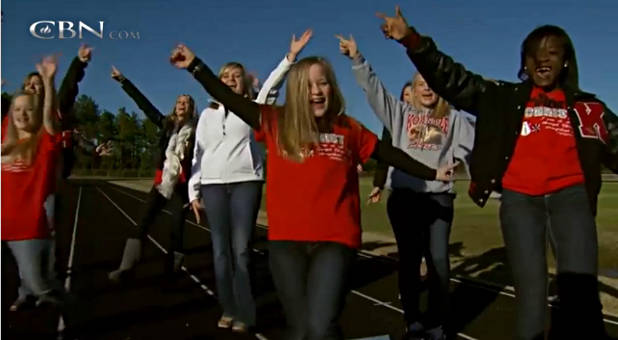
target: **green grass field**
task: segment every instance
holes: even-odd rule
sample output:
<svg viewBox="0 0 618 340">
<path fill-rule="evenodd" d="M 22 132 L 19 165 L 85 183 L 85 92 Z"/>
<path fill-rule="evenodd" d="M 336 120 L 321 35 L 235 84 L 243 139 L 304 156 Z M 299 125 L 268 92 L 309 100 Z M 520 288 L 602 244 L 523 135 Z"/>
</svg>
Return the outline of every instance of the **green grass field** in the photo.
<svg viewBox="0 0 618 340">
<path fill-rule="evenodd" d="M 467 195 L 468 181 L 457 181 L 456 185 L 457 197 L 455 201 L 455 216 L 450 240 L 451 244 L 461 243 L 463 256 L 478 256 L 486 251 L 503 245 L 498 216 L 499 201 L 492 198 L 484 208 L 477 207 Z M 618 269 L 618 182 L 605 182 L 599 197 L 597 224 L 599 240 L 599 265 L 602 273 L 604 269 Z M 392 237 L 392 231 L 386 213 L 386 197 L 383 197 L 380 203 L 371 205 L 363 204 L 362 209 L 362 225 L 364 231 L 380 233 Z M 361 197 L 367 197 L 372 188 L 371 177 L 362 177 L 360 184 Z"/>
</svg>

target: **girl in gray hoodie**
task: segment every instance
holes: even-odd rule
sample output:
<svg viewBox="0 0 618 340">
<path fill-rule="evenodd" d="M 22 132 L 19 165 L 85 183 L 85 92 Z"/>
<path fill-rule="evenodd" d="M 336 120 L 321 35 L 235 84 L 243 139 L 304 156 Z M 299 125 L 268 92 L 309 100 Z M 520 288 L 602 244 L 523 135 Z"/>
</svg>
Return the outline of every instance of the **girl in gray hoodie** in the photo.
<svg viewBox="0 0 618 340">
<path fill-rule="evenodd" d="M 396 169 L 390 173 L 392 192 L 387 201 L 387 211 L 396 239 L 399 251 L 399 285 L 405 320 L 407 325 L 406 339 L 444 339 L 446 335 L 445 328 L 449 310 L 448 288 L 449 284 L 449 272 L 448 243 L 454 210 L 453 205 L 455 194 L 452 182 L 420 179 Z M 392 144 L 426 165 L 435 168 L 447 164 L 455 164 L 460 160 L 468 163 L 474 140 L 474 125 L 461 112 L 454 110 L 430 88 L 420 74 L 414 75 L 411 87 L 411 100 L 404 100 L 405 88 L 401 100 L 388 92 L 369 64 L 359 52 L 356 43 L 351 36 L 348 40 L 338 35 L 340 51 L 352 60 L 352 68 L 357 81 L 365 93 L 370 105 L 392 136 Z M 429 298 L 427 314 L 422 318 L 419 308 L 420 283 L 419 268 L 423 255 L 426 259 L 428 270 Z"/>
</svg>

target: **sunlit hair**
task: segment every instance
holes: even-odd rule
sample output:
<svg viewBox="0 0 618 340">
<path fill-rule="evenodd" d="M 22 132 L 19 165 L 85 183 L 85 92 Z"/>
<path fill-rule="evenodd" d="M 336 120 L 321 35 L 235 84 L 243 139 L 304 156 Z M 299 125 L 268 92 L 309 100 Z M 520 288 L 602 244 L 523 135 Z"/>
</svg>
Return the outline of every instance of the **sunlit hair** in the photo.
<svg viewBox="0 0 618 340">
<path fill-rule="evenodd" d="M 436 94 L 438 97 L 437 101 L 431 109 L 432 110 L 430 116 L 434 118 L 442 118 L 449 115 L 450 111 L 450 107 L 447 101 L 440 96 Z M 428 109 L 422 105 L 416 94 L 416 85 L 420 80 L 421 74 L 417 72 L 414 74 L 412 82 L 412 106 L 419 110 Z M 402 98 L 403 96 L 403 91 L 405 88 L 402 91 Z"/>
<path fill-rule="evenodd" d="M 560 27 L 552 25 L 544 25 L 537 28 L 530 32 L 521 45 L 520 64 L 520 68 L 518 72 L 518 76 L 523 82 L 530 78 L 526 69 L 526 56 L 535 56 L 540 45 L 545 38 L 552 36 L 558 38 L 564 50 L 564 60 L 568 66 L 561 69 L 558 81 L 562 87 L 567 86 L 573 89 L 579 89 L 578 78 L 578 69 L 575 51 L 572 41 L 566 32 Z"/>
<path fill-rule="evenodd" d="M 187 110 L 189 117 L 187 120 L 188 121 L 196 120 L 195 119 L 197 116 L 197 110 L 194 99 L 190 95 L 186 94 L 180 94 L 177 98 L 172 109 L 172 112 L 167 116 L 166 120 L 166 124 L 167 128 L 172 129 L 178 127 L 179 118 L 176 114 L 176 103 L 180 97 L 187 97 L 189 101 L 189 106 Z"/>
<path fill-rule="evenodd" d="M 22 160 L 27 166 L 31 164 L 35 154 L 43 127 L 42 121 L 43 119 L 42 105 L 38 95 L 24 92 L 19 92 L 14 95 L 9 109 L 6 134 L 1 147 L 2 163 L 8 164 L 13 163 L 17 160 Z M 13 111 L 16 100 L 22 97 L 26 97 L 34 109 L 33 124 L 32 136 L 26 140 L 20 141 L 17 127 L 14 122 Z"/>
<path fill-rule="evenodd" d="M 225 71 L 233 68 L 237 68 L 241 70 L 243 86 L 243 95 L 249 99 L 253 99 L 253 87 L 251 79 L 245 69 L 243 65 L 237 62 L 228 62 L 221 67 L 218 74 L 218 78 L 221 79 Z"/>
<path fill-rule="evenodd" d="M 42 83 L 42 78 L 38 72 L 34 71 L 29 73 L 28 73 L 24 79 L 21 87 L 21 91 L 23 92 L 27 92 L 26 87 L 32 77 L 36 77 L 35 76 L 40 78 Z M 42 92 L 41 95 L 45 93 L 43 92 Z M 41 90 L 44 91 L 44 89 Z"/>
<path fill-rule="evenodd" d="M 286 99 L 281 114 L 278 119 L 278 134 L 277 138 L 280 150 L 285 157 L 291 160 L 302 161 L 303 157 L 303 152 L 318 144 L 319 140 L 319 133 L 331 131 L 337 117 L 345 112 L 345 104 L 343 96 L 339 88 L 331 65 L 322 57 L 307 57 L 297 62 L 289 71 L 286 89 Z M 310 95 L 311 89 L 309 75 L 310 66 L 317 64 L 322 66 L 327 80 L 331 88 L 327 111 L 323 117 L 316 118 L 310 103 Z"/>
</svg>

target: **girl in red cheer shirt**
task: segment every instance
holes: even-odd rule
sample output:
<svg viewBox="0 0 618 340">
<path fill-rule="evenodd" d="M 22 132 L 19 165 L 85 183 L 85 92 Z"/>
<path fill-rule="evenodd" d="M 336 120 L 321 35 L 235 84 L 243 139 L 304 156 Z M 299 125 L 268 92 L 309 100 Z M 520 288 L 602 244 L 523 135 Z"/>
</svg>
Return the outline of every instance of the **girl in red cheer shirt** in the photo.
<svg viewBox="0 0 618 340">
<path fill-rule="evenodd" d="M 597 284 L 598 248 L 595 217 L 601 182 L 601 163 L 618 173 L 618 118 L 596 97 L 579 89 L 576 57 L 572 41 L 563 29 L 549 25 L 539 27 L 530 32 L 521 45 L 519 83 L 491 81 L 469 71 L 439 50 L 431 39 L 420 35 L 408 25 L 397 6 L 395 17 L 378 14 L 384 21 L 382 29 L 386 37 L 397 40 L 405 47 L 410 58 L 433 89 L 451 103 L 477 116 L 475 147 L 472 155 L 470 197 L 482 207 L 493 190 L 502 190 L 500 217 L 505 246 L 512 272 L 517 299 L 517 321 L 515 337 L 519 339 L 544 339 L 547 286 L 546 241 L 548 227 L 554 243 L 557 263 L 557 285 L 560 304 L 549 338 L 559 339 L 603 339 L 605 335 Z"/>
<path fill-rule="evenodd" d="M 44 207 L 45 200 L 53 192 L 58 158 L 61 150 L 59 140 L 57 135 L 54 78 L 56 70 L 56 59 L 48 57 L 36 65 L 43 87 L 44 99 L 34 93 L 19 93 L 14 96 L 9 110 L 6 135 L 2 143 L 2 241 L 6 241 L 16 260 L 21 281 L 18 298 L 10 310 L 16 310 L 25 300 L 30 292 L 38 298 L 38 303 L 46 302 L 59 303 L 61 297 L 58 283 L 48 273 L 53 271 L 53 238 Z"/>
<path fill-rule="evenodd" d="M 453 166 L 431 169 L 407 156 L 404 152 L 387 144 L 380 143 L 377 137 L 355 120 L 345 114 L 344 101 L 330 64 L 320 57 L 311 57 L 300 60 L 290 69 L 286 90 L 286 100 L 283 106 L 259 105 L 233 92 L 218 79 L 207 66 L 184 45 L 179 45 L 172 54 L 171 61 L 176 67 L 188 69 L 213 97 L 227 107 L 256 130 L 256 138 L 265 142 L 267 150 L 267 209 L 269 221 L 269 254 L 271 270 L 288 323 L 287 339 L 308 339 L 341 338 L 338 320 L 347 291 L 347 281 L 356 250 L 361 244 L 359 189 L 357 164 L 366 162 L 370 157 L 381 159 L 416 176 L 427 179 L 451 180 Z"/>
</svg>

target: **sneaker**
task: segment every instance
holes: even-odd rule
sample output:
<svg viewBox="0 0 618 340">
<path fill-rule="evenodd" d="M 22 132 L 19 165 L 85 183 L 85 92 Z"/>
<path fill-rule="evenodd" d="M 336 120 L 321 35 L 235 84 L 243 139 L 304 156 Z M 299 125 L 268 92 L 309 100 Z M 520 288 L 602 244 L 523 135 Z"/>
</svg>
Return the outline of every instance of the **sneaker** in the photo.
<svg viewBox="0 0 618 340">
<path fill-rule="evenodd" d="M 233 322 L 233 318 L 231 317 L 225 316 L 221 316 L 217 324 L 217 327 L 220 328 L 227 329 L 232 327 Z"/>
<path fill-rule="evenodd" d="M 232 331 L 238 333 L 248 333 L 248 326 L 244 322 L 238 321 L 234 321 L 232 327 Z"/>
</svg>

